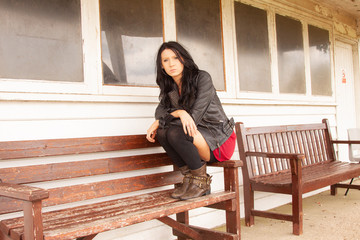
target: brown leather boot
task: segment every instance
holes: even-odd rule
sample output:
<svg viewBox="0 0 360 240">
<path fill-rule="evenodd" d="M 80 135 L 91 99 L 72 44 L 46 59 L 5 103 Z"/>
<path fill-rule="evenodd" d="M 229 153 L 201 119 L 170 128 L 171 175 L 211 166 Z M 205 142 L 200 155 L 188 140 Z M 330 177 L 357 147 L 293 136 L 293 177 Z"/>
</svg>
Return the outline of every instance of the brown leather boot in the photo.
<svg viewBox="0 0 360 240">
<path fill-rule="evenodd" d="M 211 180 L 211 176 L 206 173 L 206 164 L 203 165 L 203 166 L 198 169 L 194 170 L 190 170 L 191 176 L 191 182 L 185 194 L 180 197 L 181 200 L 185 200 L 202 196 L 210 194 L 211 188 L 210 189 Z"/>
<path fill-rule="evenodd" d="M 190 176 L 191 178 L 190 170 L 187 165 L 184 166 L 179 168 L 179 169 L 183 176 L 184 174 L 183 182 L 180 184 L 176 185 L 175 189 L 171 195 L 171 197 L 176 199 L 180 199 L 181 196 L 185 193 L 188 188 L 190 184 Z"/>
</svg>

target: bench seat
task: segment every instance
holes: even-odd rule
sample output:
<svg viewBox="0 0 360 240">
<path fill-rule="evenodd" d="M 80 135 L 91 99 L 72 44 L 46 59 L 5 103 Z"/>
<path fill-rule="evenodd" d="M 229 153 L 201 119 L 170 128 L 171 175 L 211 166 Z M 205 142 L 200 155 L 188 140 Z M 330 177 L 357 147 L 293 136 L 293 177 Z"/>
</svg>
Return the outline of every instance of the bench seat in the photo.
<svg viewBox="0 0 360 240">
<path fill-rule="evenodd" d="M 320 163 L 307 168 L 306 166 L 302 168 L 302 183 L 303 193 L 305 193 L 340 182 L 346 180 L 350 178 L 357 177 L 360 171 L 360 164 L 352 163 L 342 162 L 336 161 L 338 162 Z M 292 189 L 291 186 L 292 182 L 291 178 L 291 174 L 288 170 L 277 174 L 271 174 L 252 178 L 250 181 L 253 185 L 253 190 L 257 191 L 261 191 L 265 186 L 274 186 L 277 193 L 291 194 Z M 332 184 L 329 183 L 330 180 Z"/>
<path fill-rule="evenodd" d="M 149 143 L 144 135 L 117 136 L 67 139 L 60 139 L 0 142 L 0 160 L 22 160 L 28 163 L 21 166 L 0 168 L 0 240 L 90 240 L 96 237 L 99 233 L 155 219 L 171 227 L 175 236 L 180 240 L 193 239 L 198 240 L 205 239 L 240 240 L 239 183 L 238 168 L 242 166 L 242 162 L 234 160 L 208 164 L 208 166 L 220 168 L 223 173 L 223 186 L 217 191 L 205 196 L 184 201 L 177 200 L 170 197 L 174 185 L 181 183 L 183 177 L 180 172 L 172 163 L 167 154 L 163 152 L 158 143 Z M 189 210 L 206 207 L 225 211 L 226 219 L 226 232 L 190 225 Z M 21 212 L 20 217 L 12 218 L 5 214 Z M 216 218 L 213 222 L 218 223 Z"/>
<path fill-rule="evenodd" d="M 146 221 L 163 217 L 196 208 L 203 207 L 235 198 L 235 193 L 224 191 L 186 201 L 181 201 L 171 198 L 170 194 L 173 190 L 162 191 L 145 194 L 109 201 L 86 205 L 43 213 L 44 239 L 49 240 L 56 239 L 69 240 L 83 236 L 91 235 L 100 232 L 114 229 Z M 24 227 L 24 219 L 21 217 L 1 221 L 0 225 L 3 232 L 7 233 L 14 239 L 23 239 Z"/>
</svg>

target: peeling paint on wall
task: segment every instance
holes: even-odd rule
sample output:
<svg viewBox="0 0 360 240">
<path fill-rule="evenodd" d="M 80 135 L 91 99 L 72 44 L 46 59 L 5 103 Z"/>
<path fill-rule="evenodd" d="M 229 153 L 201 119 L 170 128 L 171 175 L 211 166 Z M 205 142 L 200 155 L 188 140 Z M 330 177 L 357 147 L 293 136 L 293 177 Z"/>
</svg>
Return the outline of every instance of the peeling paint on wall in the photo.
<svg viewBox="0 0 360 240">
<path fill-rule="evenodd" d="M 336 21 L 334 21 L 334 27 L 335 31 L 341 34 L 346 35 L 352 38 L 356 38 L 357 37 L 357 33 L 356 29 L 346 24 Z"/>
<path fill-rule="evenodd" d="M 333 15 L 329 9 L 323 6 L 316 4 L 315 6 L 315 10 L 316 12 L 321 14 L 323 16 L 329 18 L 333 18 Z"/>
</svg>

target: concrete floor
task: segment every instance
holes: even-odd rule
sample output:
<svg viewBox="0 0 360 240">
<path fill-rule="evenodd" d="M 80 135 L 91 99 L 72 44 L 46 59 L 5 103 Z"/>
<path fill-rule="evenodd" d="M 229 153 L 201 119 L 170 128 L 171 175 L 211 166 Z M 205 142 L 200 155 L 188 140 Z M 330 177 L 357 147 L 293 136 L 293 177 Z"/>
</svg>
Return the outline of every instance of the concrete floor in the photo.
<svg viewBox="0 0 360 240">
<path fill-rule="evenodd" d="M 292 234 L 292 222 L 255 217 L 255 225 L 251 227 L 246 227 L 242 218 L 241 233 L 241 240 L 270 240 L 274 239 L 279 240 L 336 240 L 360 240 L 360 190 L 350 190 L 347 196 L 344 196 L 345 189 L 339 189 L 336 196 L 330 195 L 330 191 L 326 191 L 310 197 L 303 199 L 304 224 L 303 231 L 304 233 L 300 236 L 296 236 Z M 287 204 L 274 209 L 275 212 L 287 213 L 291 213 L 291 205 Z M 360 184 L 359 178 L 353 183 Z"/>
</svg>

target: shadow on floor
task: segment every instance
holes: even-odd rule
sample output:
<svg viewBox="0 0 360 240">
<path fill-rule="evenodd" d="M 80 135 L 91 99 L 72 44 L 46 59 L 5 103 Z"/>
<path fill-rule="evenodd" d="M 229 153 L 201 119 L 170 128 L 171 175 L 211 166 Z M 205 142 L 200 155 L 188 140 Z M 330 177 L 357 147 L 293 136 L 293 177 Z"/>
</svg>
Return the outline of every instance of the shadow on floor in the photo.
<svg viewBox="0 0 360 240">
<path fill-rule="evenodd" d="M 347 196 L 344 195 L 346 189 L 339 189 L 336 196 L 331 196 L 329 190 L 307 198 L 303 199 L 304 225 L 303 229 L 304 233 L 300 236 L 296 236 L 292 234 L 292 222 L 255 217 L 255 225 L 251 227 L 246 227 L 242 218 L 241 233 L 241 240 L 270 240 L 274 239 L 279 240 L 290 240 L 294 239 L 299 240 L 360 240 L 360 191 L 350 189 Z M 273 209 L 274 211 L 282 213 L 291 213 L 291 204 L 287 204 Z M 360 185 L 360 178 L 353 182 Z M 224 228 L 217 228 L 220 230 L 224 230 Z"/>
</svg>

